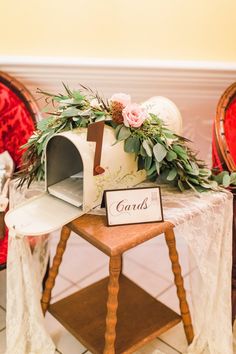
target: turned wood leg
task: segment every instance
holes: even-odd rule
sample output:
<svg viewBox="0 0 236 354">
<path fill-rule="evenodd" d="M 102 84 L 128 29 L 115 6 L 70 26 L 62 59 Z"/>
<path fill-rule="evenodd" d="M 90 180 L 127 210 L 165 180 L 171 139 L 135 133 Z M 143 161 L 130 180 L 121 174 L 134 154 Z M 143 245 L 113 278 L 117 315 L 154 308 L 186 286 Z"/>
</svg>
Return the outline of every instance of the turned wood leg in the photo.
<svg viewBox="0 0 236 354">
<path fill-rule="evenodd" d="M 118 301 L 119 281 L 119 277 L 121 270 L 122 260 L 120 255 L 116 256 L 111 256 L 110 261 L 109 267 L 109 271 L 110 275 L 109 274 L 108 294 L 107 309 L 106 324 L 105 343 L 104 354 L 115 354 L 115 345 L 116 331 L 117 315 Z"/>
<path fill-rule="evenodd" d="M 187 339 L 188 345 L 193 341 L 194 335 L 189 307 L 186 298 L 186 293 L 184 287 L 183 278 L 181 274 L 181 268 L 179 263 L 179 259 L 176 247 L 175 235 L 173 229 L 170 229 L 165 232 L 165 237 L 166 241 L 169 251 L 169 255 L 172 265 L 172 270 L 174 275 L 174 279 L 177 290 L 177 294 L 179 299 L 180 309 L 184 327 L 185 333 Z"/>
<path fill-rule="evenodd" d="M 56 277 L 57 277 L 60 265 L 62 261 L 62 258 L 66 248 L 67 241 L 70 235 L 71 231 L 67 226 L 63 226 L 61 233 L 60 240 L 57 246 L 56 253 L 53 259 L 53 263 L 51 268 L 49 271 L 49 275 L 46 281 L 44 290 L 42 295 L 41 304 L 43 312 L 44 316 L 46 312 L 50 303 L 51 297 L 51 293 L 54 286 Z"/>
</svg>

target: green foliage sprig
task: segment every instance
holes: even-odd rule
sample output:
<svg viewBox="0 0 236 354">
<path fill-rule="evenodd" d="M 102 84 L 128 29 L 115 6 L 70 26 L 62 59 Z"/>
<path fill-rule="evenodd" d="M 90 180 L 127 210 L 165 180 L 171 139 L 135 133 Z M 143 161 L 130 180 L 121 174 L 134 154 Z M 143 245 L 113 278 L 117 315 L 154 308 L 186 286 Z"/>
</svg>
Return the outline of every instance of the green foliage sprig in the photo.
<svg viewBox="0 0 236 354">
<path fill-rule="evenodd" d="M 199 160 L 194 152 L 188 146 L 189 140 L 175 134 L 166 127 L 163 122 L 156 115 L 152 114 L 145 120 L 141 127 L 137 128 L 128 127 L 121 123 L 116 122 L 115 113 L 117 118 L 117 111 L 113 110 L 109 102 L 90 89 L 83 86 L 81 90 L 71 91 L 68 87 L 64 85 L 66 94 L 61 94 L 55 95 L 39 90 L 38 92 L 44 95 L 47 103 L 51 102 L 55 110 L 49 117 L 44 119 L 38 123 L 37 128 L 26 144 L 22 148 L 25 150 L 23 154 L 23 163 L 18 174 L 20 187 L 25 183 L 29 186 L 33 180 L 40 180 L 44 178 L 44 173 L 45 147 L 49 139 L 55 134 L 61 132 L 70 130 L 81 127 L 86 127 L 92 123 L 103 120 L 108 125 L 112 126 L 115 130 L 115 135 L 117 142 L 124 141 L 124 150 L 128 153 L 134 153 L 137 160 L 138 158 L 138 168 L 146 170 L 148 178 L 152 180 L 156 180 L 158 176 L 163 181 L 175 185 L 182 191 L 192 188 L 196 192 L 200 192 L 211 189 L 215 190 L 219 188 L 219 184 L 228 187 L 231 183 L 236 185 L 236 172 L 231 175 L 225 171 L 218 175 L 214 175 L 211 170 L 207 168 L 203 161 Z"/>
</svg>

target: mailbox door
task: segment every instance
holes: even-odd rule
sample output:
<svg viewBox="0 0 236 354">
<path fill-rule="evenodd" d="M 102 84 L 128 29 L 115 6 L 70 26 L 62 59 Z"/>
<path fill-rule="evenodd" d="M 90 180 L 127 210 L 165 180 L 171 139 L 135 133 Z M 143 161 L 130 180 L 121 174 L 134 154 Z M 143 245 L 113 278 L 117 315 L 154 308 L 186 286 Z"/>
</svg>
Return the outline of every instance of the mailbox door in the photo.
<svg viewBox="0 0 236 354">
<path fill-rule="evenodd" d="M 6 224 L 9 229 L 14 229 L 18 235 L 22 235 L 29 236 L 29 235 L 36 236 L 49 233 L 56 230 L 60 228 L 74 219 L 80 216 L 85 213 L 81 209 L 59 199 L 47 193 L 44 193 L 39 196 L 19 205 L 19 206 L 14 209 L 7 212 L 5 219 Z"/>
</svg>

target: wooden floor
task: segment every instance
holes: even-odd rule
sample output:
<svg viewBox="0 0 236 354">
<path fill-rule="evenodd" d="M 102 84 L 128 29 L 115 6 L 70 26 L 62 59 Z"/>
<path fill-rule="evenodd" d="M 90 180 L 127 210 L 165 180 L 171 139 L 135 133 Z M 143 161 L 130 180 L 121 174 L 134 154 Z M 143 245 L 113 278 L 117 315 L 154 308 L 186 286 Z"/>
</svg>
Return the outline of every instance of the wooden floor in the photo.
<svg viewBox="0 0 236 354">
<path fill-rule="evenodd" d="M 181 321 L 181 317 L 151 296 L 123 275 L 120 275 L 120 282 L 119 300 L 117 329 L 116 350 L 116 354 L 126 353 L 130 353 L 175 325 Z M 49 306 L 49 312 L 56 318 L 83 344 L 94 354 L 103 354 L 104 344 L 105 323 L 107 294 L 108 278 L 106 278 L 61 300 Z"/>
</svg>

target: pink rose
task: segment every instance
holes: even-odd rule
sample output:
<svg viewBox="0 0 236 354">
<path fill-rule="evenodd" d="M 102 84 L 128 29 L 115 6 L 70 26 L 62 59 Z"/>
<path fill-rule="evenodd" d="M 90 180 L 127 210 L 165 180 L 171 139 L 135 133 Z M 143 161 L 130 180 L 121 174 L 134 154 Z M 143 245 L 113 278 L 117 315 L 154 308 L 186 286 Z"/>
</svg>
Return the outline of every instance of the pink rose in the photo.
<svg viewBox="0 0 236 354">
<path fill-rule="evenodd" d="M 113 94 L 111 98 L 110 99 L 111 104 L 112 102 L 116 102 L 120 103 L 123 107 L 125 107 L 129 104 L 131 103 L 131 97 L 129 95 L 122 93 L 116 93 L 118 94 Z"/>
<path fill-rule="evenodd" d="M 148 117 L 148 113 L 146 112 L 144 108 L 143 108 L 139 105 L 135 103 L 131 104 L 129 104 L 123 109 L 122 113 L 124 120 L 124 125 L 128 127 L 132 127 L 136 128 L 140 127 L 143 123 Z"/>
</svg>

